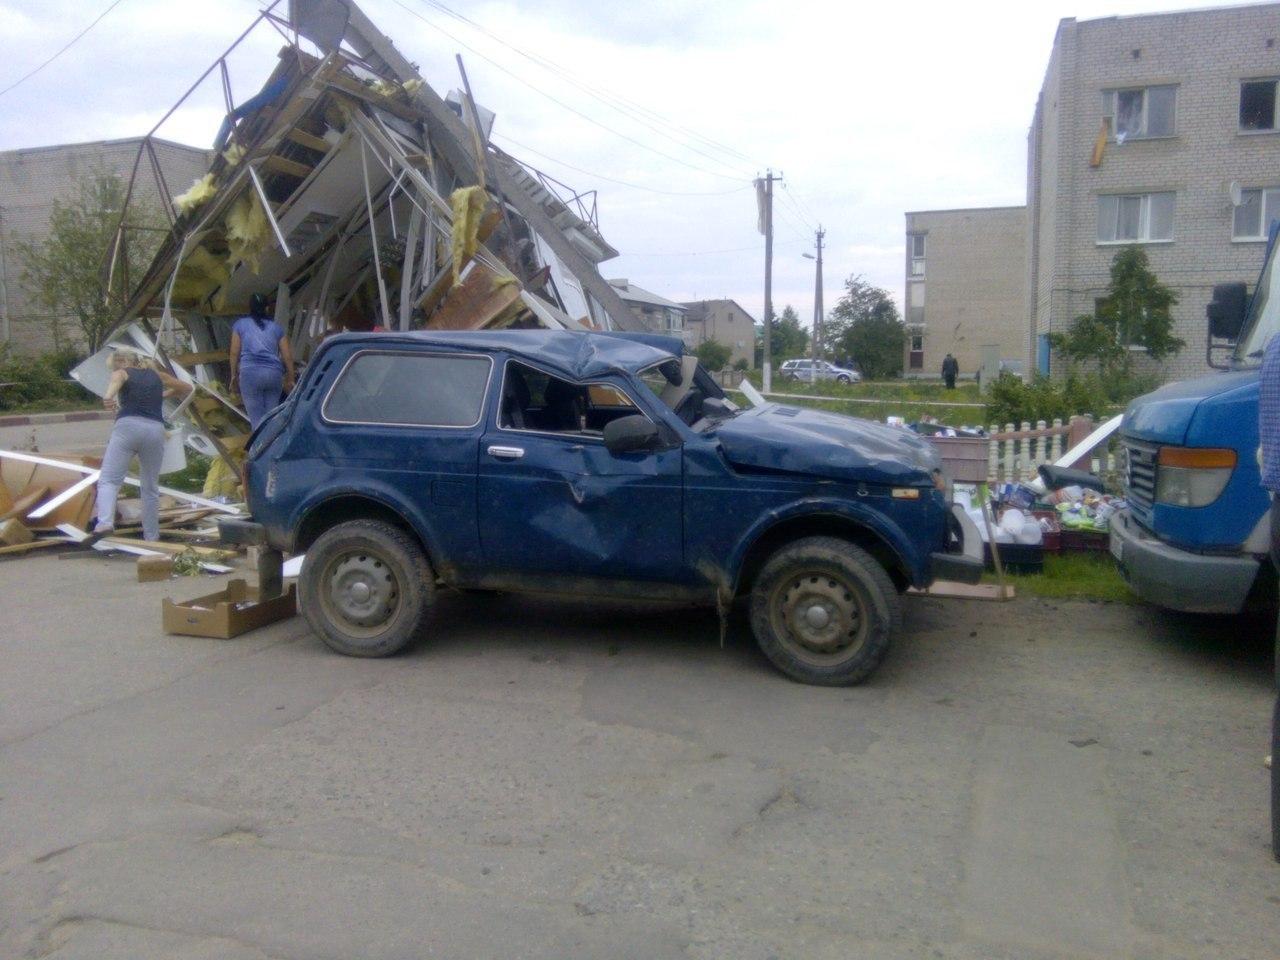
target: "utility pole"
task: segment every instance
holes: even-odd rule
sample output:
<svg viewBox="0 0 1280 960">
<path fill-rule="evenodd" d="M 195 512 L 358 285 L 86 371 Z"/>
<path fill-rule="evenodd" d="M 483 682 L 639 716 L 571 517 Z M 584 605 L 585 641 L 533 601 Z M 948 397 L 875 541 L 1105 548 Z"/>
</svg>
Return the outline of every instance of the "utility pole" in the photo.
<svg viewBox="0 0 1280 960">
<path fill-rule="evenodd" d="M 782 175 L 775 176 L 769 169 L 765 178 L 759 178 L 756 182 L 758 203 L 760 210 L 760 228 L 765 237 L 765 270 L 762 385 L 766 393 L 771 392 L 772 354 L 772 328 L 773 316 L 771 290 L 772 283 L 773 211 L 773 182 L 782 180 Z"/>
<path fill-rule="evenodd" d="M 816 231 L 816 270 L 813 329 L 811 347 L 811 358 L 816 359 L 822 358 L 822 339 L 824 318 L 822 254 L 825 232 L 820 224 Z"/>
</svg>

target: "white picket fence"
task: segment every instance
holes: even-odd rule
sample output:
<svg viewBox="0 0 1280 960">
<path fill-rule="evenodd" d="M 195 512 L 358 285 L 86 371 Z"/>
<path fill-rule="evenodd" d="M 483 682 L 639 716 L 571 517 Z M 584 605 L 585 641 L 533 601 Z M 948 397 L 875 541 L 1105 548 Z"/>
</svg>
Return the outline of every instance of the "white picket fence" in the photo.
<svg viewBox="0 0 1280 960">
<path fill-rule="evenodd" d="M 1090 416 L 1074 416 L 1066 424 L 1059 418 L 1050 423 L 1042 420 L 1033 425 L 1023 421 L 1020 426 L 1010 423 L 1003 425 L 993 424 L 987 429 L 990 435 L 989 456 L 989 477 L 993 482 L 1026 481 L 1034 478 L 1039 464 L 1055 462 L 1093 430 L 1094 424 Z M 1076 465 L 1106 478 L 1119 469 L 1119 444 L 1112 438 L 1089 453 Z"/>
</svg>

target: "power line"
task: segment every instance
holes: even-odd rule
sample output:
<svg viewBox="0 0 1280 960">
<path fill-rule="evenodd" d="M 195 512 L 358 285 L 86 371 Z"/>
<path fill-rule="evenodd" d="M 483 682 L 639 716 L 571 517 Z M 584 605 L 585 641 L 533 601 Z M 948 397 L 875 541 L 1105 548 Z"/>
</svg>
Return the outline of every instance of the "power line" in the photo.
<svg viewBox="0 0 1280 960">
<path fill-rule="evenodd" d="M 753 246 L 718 250 L 673 252 L 671 251 L 634 253 L 625 251 L 620 254 L 620 258 L 629 257 L 664 257 L 687 256 L 700 256 L 757 251 L 761 250 L 759 244 Z M 805 243 L 809 242 L 807 238 L 803 240 L 789 240 L 774 245 L 776 246 L 793 245 L 797 243 Z"/>
<path fill-rule="evenodd" d="M 113 0 L 95 19 L 50 57 L 33 69 L 0 91 L 0 96 L 5 95 L 50 65 L 94 28 L 97 24 L 118 6 L 124 0 Z"/>
<path fill-rule="evenodd" d="M 398 6 L 433 29 L 441 33 L 531 90 L 584 120 L 610 133 L 657 155 L 702 173 L 739 182 L 743 177 L 722 173 L 702 167 L 660 150 L 653 146 L 617 130 L 579 110 L 532 84 L 528 81 L 433 22 L 400 0 L 391 0 Z"/>
<path fill-rule="evenodd" d="M 650 108 L 600 87 L 594 87 L 553 61 L 539 55 L 530 53 L 510 43 L 470 18 L 453 10 L 438 0 L 419 0 L 469 26 L 539 67 L 557 76 L 620 113 L 661 133 L 628 110 L 637 111 L 662 125 L 691 137 L 727 155 L 752 164 L 751 158 L 732 147 L 708 137 L 699 132 L 672 122 Z M 717 162 L 724 162 L 686 143 L 687 147 Z"/>
<path fill-rule="evenodd" d="M 668 191 L 632 183 L 582 168 L 559 159 L 520 142 L 503 133 L 494 133 L 492 137 L 498 137 L 515 146 L 566 168 L 588 176 L 637 190 L 668 196 L 724 196 L 751 189 L 751 184 L 745 184 L 736 188 L 720 191 Z"/>
</svg>

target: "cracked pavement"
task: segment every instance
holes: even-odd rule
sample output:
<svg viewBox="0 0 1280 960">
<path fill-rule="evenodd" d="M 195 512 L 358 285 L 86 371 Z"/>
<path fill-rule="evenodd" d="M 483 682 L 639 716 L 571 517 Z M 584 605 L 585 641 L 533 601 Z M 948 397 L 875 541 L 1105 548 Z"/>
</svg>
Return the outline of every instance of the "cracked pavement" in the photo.
<svg viewBox="0 0 1280 960">
<path fill-rule="evenodd" d="M 797 686 L 771 670 L 737 617 L 722 650 L 715 615 L 686 609 L 443 595 L 433 638 L 406 656 L 371 662 L 328 654 L 298 618 L 227 642 L 161 634 L 160 597 L 208 593 L 208 579 L 137 585 L 130 562 L 41 556 L 2 565 L 4 624 L 0 646 L 0 957 L 100 960 L 371 960 L 436 957 L 835 958 L 993 960 L 1075 958 L 1272 958 L 1280 941 L 1280 867 L 1270 858 L 1264 769 L 1270 710 L 1270 625 L 1260 620 L 1200 620 L 1137 607 L 1019 601 L 1004 606 L 910 599 L 904 635 L 870 685 L 838 690 Z"/>
</svg>

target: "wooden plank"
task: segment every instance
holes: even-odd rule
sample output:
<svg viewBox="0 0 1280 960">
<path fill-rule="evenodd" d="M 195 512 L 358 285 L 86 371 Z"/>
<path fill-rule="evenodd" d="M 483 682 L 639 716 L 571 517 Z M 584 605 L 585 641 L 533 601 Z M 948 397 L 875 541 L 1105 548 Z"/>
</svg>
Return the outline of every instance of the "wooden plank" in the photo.
<svg viewBox="0 0 1280 960">
<path fill-rule="evenodd" d="M 293 127 L 285 134 L 288 139 L 306 148 L 327 154 L 331 148 L 329 142 L 323 139 L 297 127 Z"/>
<path fill-rule="evenodd" d="M 329 85 L 387 111 L 398 118 L 413 122 L 421 122 L 423 117 L 421 112 L 380 94 L 354 78 L 338 74 L 326 79 Z"/>
<path fill-rule="evenodd" d="M 0 522 L 0 545 L 13 546 L 26 544 L 34 541 L 34 535 L 17 517 Z"/>
<path fill-rule="evenodd" d="M 73 541 L 68 538 L 57 538 L 36 540 L 26 543 L 0 547 L 0 556 L 21 556 L 37 550 L 58 546 L 63 546 Z"/>
<path fill-rule="evenodd" d="M 907 592 L 912 595 L 944 598 L 1001 601 L 1013 600 L 1016 595 L 1014 585 L 1006 584 L 1002 587 L 997 584 L 968 584 L 951 581 L 935 581 L 929 588 L 922 590 L 912 588 Z"/>
<path fill-rule="evenodd" d="M 477 263 L 463 281 L 452 289 L 444 305 L 427 321 L 426 328 L 436 330 L 473 330 L 482 328 L 497 319 L 516 304 L 520 304 L 520 284 L 513 282 L 497 283 L 497 274 Z"/>
<path fill-rule="evenodd" d="M 237 556 L 235 551 L 205 547 L 193 546 L 189 544 L 181 544 L 122 537 L 107 537 L 98 542 L 106 544 L 138 548 L 155 552 L 177 554 L 190 551 L 202 559 L 219 560 L 226 560 Z"/>
<path fill-rule="evenodd" d="M 283 174 L 301 179 L 305 179 L 313 172 L 314 168 L 298 162 L 276 155 L 270 155 L 262 162 L 262 167 L 269 172 Z"/>
<path fill-rule="evenodd" d="M 174 363 L 185 367 L 208 363 L 229 362 L 229 350 L 213 350 L 210 351 L 175 354 L 170 355 L 170 360 Z"/>
</svg>

